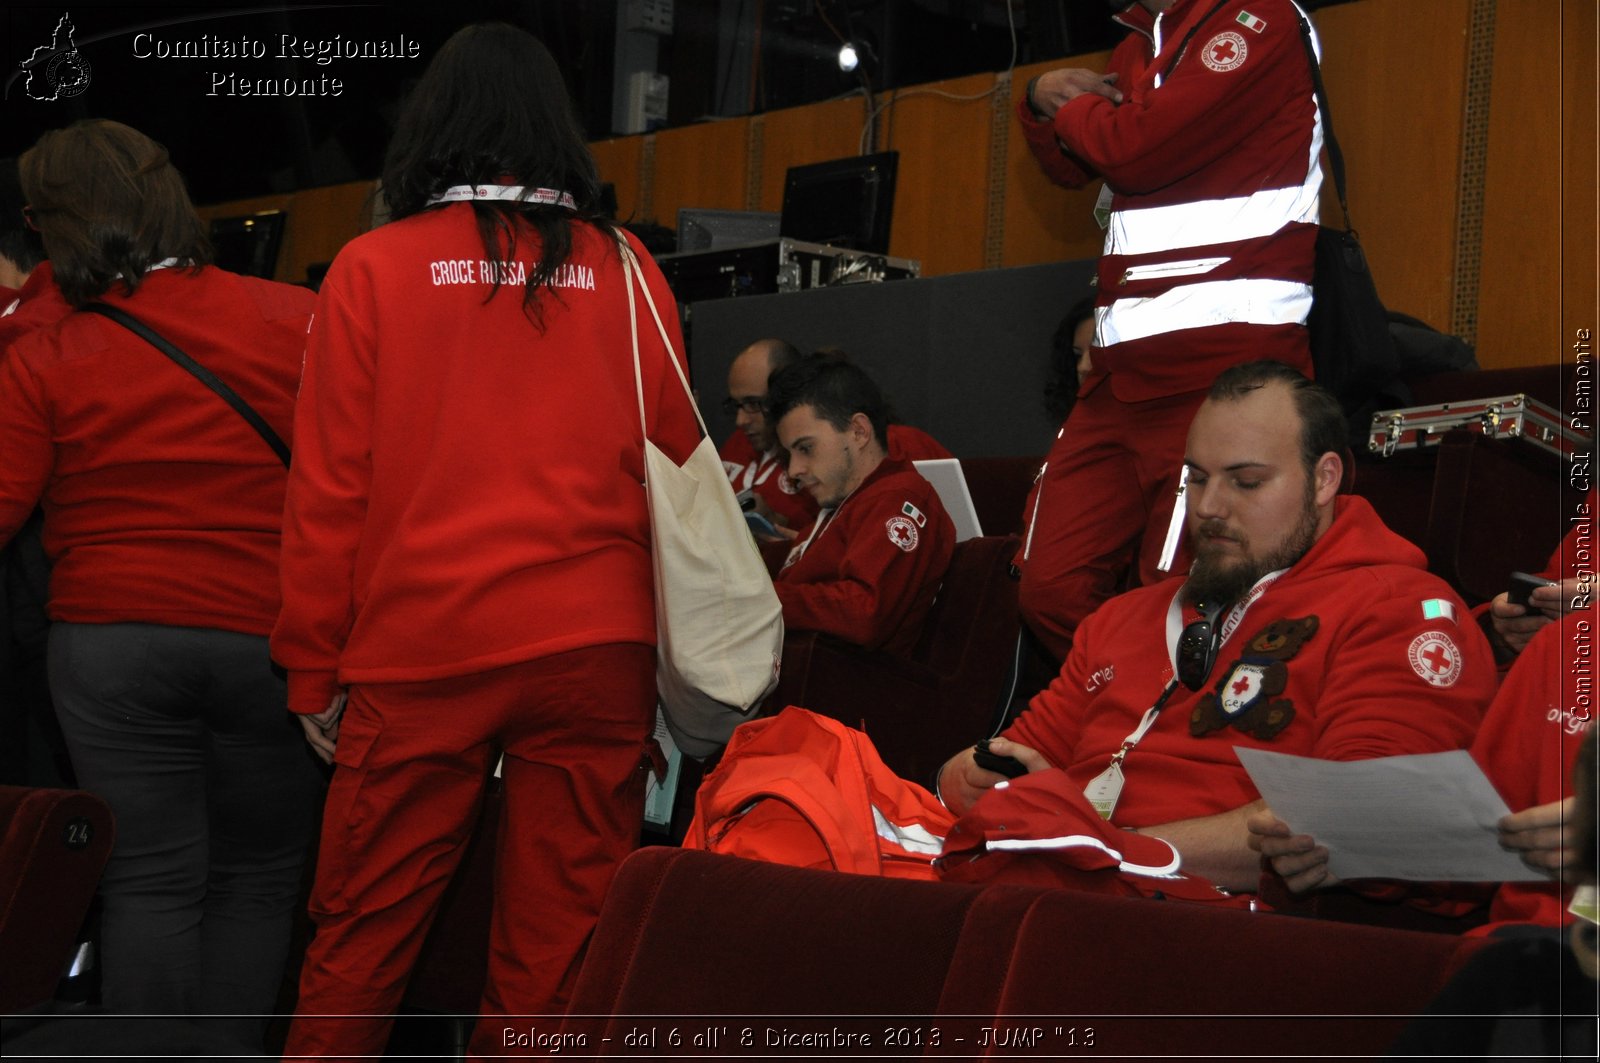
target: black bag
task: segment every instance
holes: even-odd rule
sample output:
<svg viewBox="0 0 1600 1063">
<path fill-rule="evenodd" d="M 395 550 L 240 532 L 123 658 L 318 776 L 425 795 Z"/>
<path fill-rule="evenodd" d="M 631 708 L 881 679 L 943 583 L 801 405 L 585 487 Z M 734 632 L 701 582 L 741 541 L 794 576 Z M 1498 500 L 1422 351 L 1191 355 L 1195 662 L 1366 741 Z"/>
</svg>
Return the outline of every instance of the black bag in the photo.
<svg viewBox="0 0 1600 1063">
<path fill-rule="evenodd" d="M 1386 389 L 1398 374 L 1399 368 L 1390 333 L 1387 313 L 1378 295 L 1356 232 L 1321 226 L 1316 241 L 1313 303 L 1307 321 L 1316 381 L 1336 396 L 1347 416 Z"/>
<path fill-rule="evenodd" d="M 1308 22 L 1302 15 L 1299 20 L 1322 120 L 1324 138 L 1335 187 L 1344 218 L 1344 229 L 1320 226 L 1316 241 L 1312 305 L 1307 322 L 1314 371 L 1317 381 L 1335 395 L 1349 418 L 1398 381 L 1400 366 L 1390 334 L 1387 312 L 1377 293 L 1370 269 L 1349 215 L 1343 157 L 1334 131 Z M 1351 425 L 1365 443 L 1366 423 Z"/>
</svg>

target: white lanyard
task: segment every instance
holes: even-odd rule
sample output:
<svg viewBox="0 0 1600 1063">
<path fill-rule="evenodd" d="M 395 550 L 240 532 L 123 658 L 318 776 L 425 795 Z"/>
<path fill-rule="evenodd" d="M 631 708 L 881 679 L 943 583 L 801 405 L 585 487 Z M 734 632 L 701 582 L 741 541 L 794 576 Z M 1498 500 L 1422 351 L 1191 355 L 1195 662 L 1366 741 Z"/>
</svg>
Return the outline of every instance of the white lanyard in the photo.
<svg viewBox="0 0 1600 1063">
<path fill-rule="evenodd" d="M 1182 615 L 1182 590 L 1180 586 L 1169 606 L 1166 627 L 1169 653 L 1173 674 L 1156 701 L 1143 715 L 1138 725 L 1123 741 L 1112 757 L 1109 766 L 1085 787 L 1085 797 L 1103 818 L 1110 819 L 1121 793 L 1125 780 L 1121 765 L 1154 724 L 1178 685 L 1177 645 L 1184 626 Z M 1244 599 L 1233 607 L 1223 621 L 1217 645 L 1219 653 L 1242 621 L 1249 608 L 1260 599 L 1268 587 L 1287 570 L 1272 572 L 1258 580 Z"/>
<path fill-rule="evenodd" d="M 1155 60 L 1159 57 L 1163 46 L 1162 35 L 1162 27 L 1163 13 L 1156 13 L 1152 30 L 1152 41 L 1154 49 L 1152 57 L 1152 66 Z M 1154 87 L 1159 88 L 1162 83 L 1161 73 L 1157 71 L 1153 78 Z"/>
<path fill-rule="evenodd" d="M 743 468 L 741 489 L 751 489 L 769 479 L 774 471 L 779 467 L 779 463 L 774 452 L 770 452 L 749 463 Z"/>
<path fill-rule="evenodd" d="M 530 189 L 521 185 L 454 185 L 428 199 L 428 204 L 491 200 L 523 202 L 537 204 L 557 204 L 569 210 L 576 210 L 576 201 L 570 193 L 553 189 L 538 187 Z"/>
<path fill-rule="evenodd" d="M 1222 624 L 1218 645 L 1219 652 L 1240 624 L 1248 610 L 1287 569 L 1282 569 L 1269 573 L 1258 580 L 1244 598 L 1231 609 Z M 1175 675 L 1177 670 L 1177 642 L 1185 625 L 1182 618 L 1182 587 L 1174 595 L 1169 607 L 1166 625 L 1166 634 L 1170 660 Z"/>
<path fill-rule="evenodd" d="M 160 270 L 182 266 L 191 266 L 192 262 L 186 259 L 182 259 L 175 257 L 168 257 L 145 268 L 145 274 L 151 273 Z"/>
</svg>

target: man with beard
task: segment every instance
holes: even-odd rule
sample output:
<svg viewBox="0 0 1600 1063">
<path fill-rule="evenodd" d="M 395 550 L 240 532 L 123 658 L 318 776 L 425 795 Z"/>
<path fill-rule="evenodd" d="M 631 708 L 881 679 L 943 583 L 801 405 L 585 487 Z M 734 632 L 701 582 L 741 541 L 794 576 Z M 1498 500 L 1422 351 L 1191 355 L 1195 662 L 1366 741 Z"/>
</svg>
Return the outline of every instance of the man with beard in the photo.
<svg viewBox="0 0 1600 1063">
<path fill-rule="evenodd" d="M 1495 665 L 1486 640 L 1452 589 L 1428 572 L 1422 551 L 1388 530 L 1363 498 L 1338 495 L 1343 473 L 1344 420 L 1332 396 L 1280 362 L 1254 362 L 1222 372 L 1193 420 L 1186 441 L 1188 531 L 1196 560 L 1188 576 L 1133 590 L 1106 603 L 1083 623 L 1061 674 L 989 748 L 1033 771 L 1062 768 L 1095 808 L 1115 825 L 1164 838 L 1181 853 L 1183 869 L 1233 891 L 1255 890 L 1259 856 L 1249 848 L 1246 820 L 1263 805 L 1233 750 L 1237 745 L 1339 761 L 1465 748 L 1495 690 Z M 1004 778 L 966 750 L 944 764 L 939 779 L 941 797 L 958 816 Z"/>
</svg>

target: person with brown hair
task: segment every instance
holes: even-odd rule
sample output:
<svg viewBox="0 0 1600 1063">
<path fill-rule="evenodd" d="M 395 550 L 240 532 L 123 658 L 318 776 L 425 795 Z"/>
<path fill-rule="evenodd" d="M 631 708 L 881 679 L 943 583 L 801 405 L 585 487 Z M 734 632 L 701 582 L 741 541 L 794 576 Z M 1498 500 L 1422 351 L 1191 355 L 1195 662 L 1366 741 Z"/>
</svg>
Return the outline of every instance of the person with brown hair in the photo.
<svg viewBox="0 0 1600 1063">
<path fill-rule="evenodd" d="M 1190 425 L 1185 448 L 1188 483 L 1187 529 L 1195 561 L 1186 576 L 1123 593 L 1089 616 L 1060 674 L 987 748 L 962 750 L 942 767 L 938 789 L 947 807 L 960 816 L 1006 778 L 1001 770 L 1061 770 L 1103 820 L 1163 839 L 1181 855 L 1182 869 L 1232 892 L 1255 892 L 1261 874 L 1247 821 L 1265 805 L 1234 750 L 1248 748 L 1340 761 L 1465 748 L 1494 690 L 1495 672 L 1487 641 L 1449 585 L 1428 572 L 1423 553 L 1387 528 L 1364 498 L 1340 494 L 1346 426 L 1335 397 L 1284 363 L 1260 361 L 1221 372 Z M 979 752 L 1016 760 L 999 764 Z"/>
<path fill-rule="evenodd" d="M 239 413 L 129 328 L 96 313 L 75 312 L 14 342 L 0 368 L 0 540 L 9 539 L 42 499 L 45 546 L 54 566 L 50 587 L 48 667 L 51 690 L 80 785 L 106 799 L 116 818 L 117 839 L 103 878 L 103 1003 L 116 1012 L 233 1014 L 237 1034 L 258 1041 L 277 996 L 321 789 L 321 777 L 287 712 L 285 684 L 271 670 L 266 638 L 279 608 L 276 572 L 286 475 L 282 462 Z M 132 316 L 217 375 L 281 434 L 288 433 L 313 297 L 300 288 L 231 274 L 213 267 L 205 230 L 165 149 L 134 129 L 111 121 L 88 121 L 45 134 L 20 160 L 21 185 L 64 297 L 77 309 L 95 303 Z"/>
<path fill-rule="evenodd" d="M 656 622 L 641 420 L 661 451 L 681 463 L 700 441 L 695 411 L 641 298 L 636 385 L 629 283 L 617 231 L 601 218 L 598 178 L 552 55 L 529 33 L 501 23 L 465 27 L 440 49 L 402 112 L 382 178 L 394 220 L 349 243 L 334 260 L 320 293 L 298 410 L 282 559 L 284 606 L 271 647 L 289 673 L 290 701 L 314 747 L 335 762 L 310 909 L 317 930 L 307 956 L 287 1057 L 380 1054 L 423 939 L 462 854 L 497 757 L 504 782 L 488 966 L 473 1054 L 500 1052 L 504 1016 L 559 1012 L 616 866 L 637 845 L 656 698 Z M 657 306 L 672 306 L 670 290 L 637 241 L 626 238 Z"/>
</svg>

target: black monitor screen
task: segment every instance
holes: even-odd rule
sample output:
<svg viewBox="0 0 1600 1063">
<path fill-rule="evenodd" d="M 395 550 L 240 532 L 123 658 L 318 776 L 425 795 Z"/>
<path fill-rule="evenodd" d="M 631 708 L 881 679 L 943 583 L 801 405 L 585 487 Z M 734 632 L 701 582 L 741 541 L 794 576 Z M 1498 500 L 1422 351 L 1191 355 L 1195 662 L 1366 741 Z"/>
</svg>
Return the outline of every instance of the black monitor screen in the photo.
<svg viewBox="0 0 1600 1063">
<path fill-rule="evenodd" d="M 678 212 L 677 251 L 682 252 L 713 250 L 777 239 L 780 235 L 779 215 L 775 213 L 688 208 L 680 208 Z"/>
<path fill-rule="evenodd" d="M 286 215 L 284 211 L 265 211 L 247 216 L 214 219 L 209 229 L 217 267 L 236 273 L 274 280 Z"/>
<path fill-rule="evenodd" d="M 892 151 L 788 168 L 781 217 L 782 235 L 793 239 L 882 254 L 888 253 L 898 152 Z"/>
</svg>

